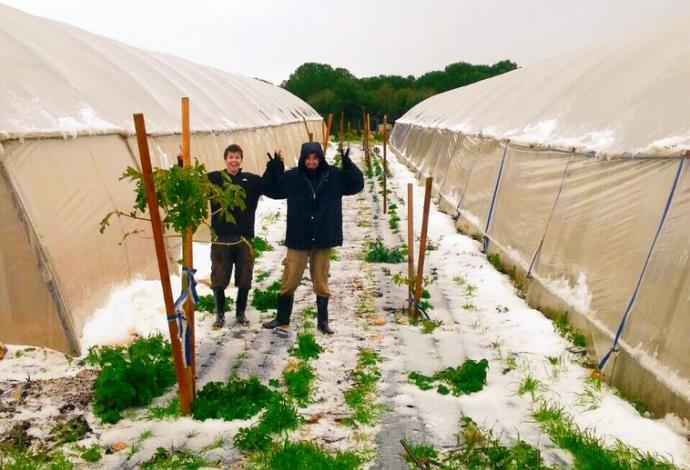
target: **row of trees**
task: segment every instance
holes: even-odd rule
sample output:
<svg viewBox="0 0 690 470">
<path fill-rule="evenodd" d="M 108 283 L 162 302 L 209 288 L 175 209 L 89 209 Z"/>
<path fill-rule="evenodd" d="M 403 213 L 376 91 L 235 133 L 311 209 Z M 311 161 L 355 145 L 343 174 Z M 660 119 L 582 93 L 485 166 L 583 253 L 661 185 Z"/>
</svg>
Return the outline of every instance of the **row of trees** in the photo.
<svg viewBox="0 0 690 470">
<path fill-rule="evenodd" d="M 281 86 L 306 101 L 324 117 L 329 112 L 335 112 L 336 125 L 342 110 L 345 114 L 345 122 L 351 122 L 354 128 L 361 128 L 362 106 L 372 115 L 372 123 L 381 122 L 384 114 L 388 116 L 389 122 L 398 118 L 416 104 L 433 95 L 495 76 L 516 69 L 518 64 L 508 60 L 504 60 L 491 65 L 475 65 L 464 62 L 455 63 L 447 66 L 441 71 L 428 72 L 417 78 L 413 76 L 382 75 L 358 79 L 345 68 L 334 68 L 327 64 L 313 63 L 306 63 L 298 67 Z"/>
</svg>

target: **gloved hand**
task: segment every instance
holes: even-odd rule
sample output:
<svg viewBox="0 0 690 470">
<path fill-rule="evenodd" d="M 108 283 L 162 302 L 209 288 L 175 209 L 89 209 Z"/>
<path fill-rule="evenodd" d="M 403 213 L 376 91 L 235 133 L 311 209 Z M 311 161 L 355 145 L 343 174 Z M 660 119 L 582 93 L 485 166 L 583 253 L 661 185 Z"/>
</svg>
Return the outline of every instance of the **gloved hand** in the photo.
<svg viewBox="0 0 690 470">
<path fill-rule="evenodd" d="M 353 163 L 349 156 L 350 152 L 350 147 L 348 146 L 346 150 L 343 153 L 341 163 L 342 161 L 342 168 L 343 170 L 347 170 L 353 167 Z"/>
<path fill-rule="evenodd" d="M 269 159 L 266 166 L 267 170 L 274 173 L 281 174 L 283 173 L 285 168 L 282 156 L 280 151 L 274 151 L 273 157 L 268 151 L 267 155 Z"/>
</svg>

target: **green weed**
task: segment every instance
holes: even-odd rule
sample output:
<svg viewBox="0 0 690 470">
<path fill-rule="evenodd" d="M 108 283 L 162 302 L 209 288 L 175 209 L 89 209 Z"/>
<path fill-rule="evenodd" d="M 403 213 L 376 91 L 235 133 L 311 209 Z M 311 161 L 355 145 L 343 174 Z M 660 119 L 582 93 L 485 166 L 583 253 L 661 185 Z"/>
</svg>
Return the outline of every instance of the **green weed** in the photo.
<svg viewBox="0 0 690 470">
<path fill-rule="evenodd" d="M 316 341 L 313 333 L 302 332 L 297 335 L 296 344 L 289 352 L 292 356 L 305 361 L 310 359 L 314 359 L 318 358 L 323 349 Z"/>
<path fill-rule="evenodd" d="M 158 420 L 175 419 L 181 417 L 181 412 L 179 400 L 179 397 L 176 396 L 168 401 L 165 405 L 161 406 L 153 406 L 149 408 L 147 415 L 147 419 L 154 420 Z"/>
<path fill-rule="evenodd" d="M 372 263 L 400 263 L 406 260 L 407 253 L 405 248 L 393 248 L 391 249 L 386 247 L 381 240 L 377 240 L 374 242 L 368 241 L 365 256 L 365 261 Z"/>
<path fill-rule="evenodd" d="M 264 451 L 269 447 L 272 442 L 271 435 L 281 434 L 287 431 L 296 429 L 300 421 L 294 406 L 282 397 L 277 397 L 269 403 L 265 412 L 257 424 L 248 428 L 241 428 L 234 438 L 233 442 L 236 447 L 245 451 Z"/>
<path fill-rule="evenodd" d="M 208 461 L 197 453 L 182 449 L 175 449 L 167 450 L 162 447 L 158 447 L 155 454 L 150 460 L 142 463 L 140 468 L 143 470 L 174 470 L 178 469 L 193 470 L 205 467 L 210 467 L 214 466 L 213 462 Z"/>
<path fill-rule="evenodd" d="M 255 258 L 258 258 L 265 252 L 274 250 L 274 247 L 265 239 L 259 236 L 255 236 L 252 240 L 252 244 Z"/>
<path fill-rule="evenodd" d="M 351 376 L 355 384 L 344 393 L 346 403 L 353 411 L 352 423 L 359 423 L 367 425 L 372 424 L 379 414 L 381 410 L 381 406 L 375 402 L 374 397 L 376 390 L 376 384 L 381 375 L 378 366 L 380 358 L 377 352 L 371 349 L 363 348 L 360 351 L 356 368 L 352 371 Z"/>
<path fill-rule="evenodd" d="M 255 415 L 276 397 L 277 393 L 259 382 L 255 376 L 245 380 L 232 376 L 226 385 L 220 382 L 211 382 L 207 384 L 198 392 L 192 408 L 193 417 L 200 420 L 211 419 L 222 419 L 228 421 L 236 419 L 247 419 Z"/>
<path fill-rule="evenodd" d="M 251 305 L 261 312 L 266 312 L 273 309 L 277 309 L 277 300 L 280 289 L 281 283 L 280 281 L 276 281 L 265 290 L 256 288 L 253 291 L 253 295 Z"/>
<path fill-rule="evenodd" d="M 553 322 L 556 331 L 564 338 L 576 346 L 582 348 L 586 348 L 586 341 L 584 335 L 571 326 L 568 320 L 568 312 L 565 313 L 557 317 Z"/>
<path fill-rule="evenodd" d="M 306 406 L 309 402 L 313 379 L 314 381 L 315 375 L 313 369 L 305 362 L 299 362 L 296 368 L 288 368 L 283 373 L 283 377 L 286 387 L 288 395 L 295 399 L 300 406 Z"/>
<path fill-rule="evenodd" d="M 80 452 L 80 457 L 87 462 L 94 463 L 100 461 L 102 457 L 101 448 L 96 442 L 87 448 L 80 448 L 81 454 Z"/>
<path fill-rule="evenodd" d="M 19 449 L 15 448 L 7 449 L 0 448 L 0 469 L 17 470 L 71 470 L 75 468 L 68 458 L 60 450 L 55 450 L 50 452 L 40 451 L 33 451 L 26 449 Z"/>
<path fill-rule="evenodd" d="M 360 468 L 363 462 L 357 454 L 350 452 L 336 452 L 333 456 L 318 445 L 311 442 L 292 442 L 286 441 L 281 444 L 270 449 L 270 451 L 259 456 L 249 468 L 260 470 L 354 470 Z"/>
<path fill-rule="evenodd" d="M 216 312 L 215 311 L 215 300 L 213 294 L 206 295 L 200 296 L 195 308 L 196 311 L 212 313 Z M 229 297 L 225 297 L 225 312 L 231 311 L 232 307 L 234 304 L 234 300 Z"/>
<path fill-rule="evenodd" d="M 54 425 L 51 430 L 51 435 L 56 443 L 57 445 L 76 442 L 83 438 L 91 429 L 83 416 L 77 416 L 64 422 L 60 422 Z"/>
<path fill-rule="evenodd" d="M 177 381 L 172 361 L 170 344 L 159 335 L 146 338 L 138 338 L 127 347 L 94 347 L 90 349 L 86 359 L 86 363 L 99 366 L 101 370 L 94 384 L 93 400 L 94 412 L 104 423 L 115 423 L 121 419 L 121 413 L 128 408 L 147 405 L 156 397 L 164 393 L 166 389 Z"/>
<path fill-rule="evenodd" d="M 517 393 L 521 396 L 529 393 L 533 401 L 535 398 L 535 394 L 542 386 L 541 382 L 530 374 L 526 375 L 521 382 Z"/>
<path fill-rule="evenodd" d="M 422 390 L 428 390 L 434 387 L 434 383 L 443 382 L 452 392 L 456 396 L 473 393 L 481 390 L 486 383 L 486 376 L 489 365 L 487 360 L 483 359 L 479 361 L 469 359 L 455 369 L 451 367 L 441 371 L 437 372 L 432 376 L 427 376 L 415 371 L 408 375 L 409 380 L 414 383 Z"/>
</svg>

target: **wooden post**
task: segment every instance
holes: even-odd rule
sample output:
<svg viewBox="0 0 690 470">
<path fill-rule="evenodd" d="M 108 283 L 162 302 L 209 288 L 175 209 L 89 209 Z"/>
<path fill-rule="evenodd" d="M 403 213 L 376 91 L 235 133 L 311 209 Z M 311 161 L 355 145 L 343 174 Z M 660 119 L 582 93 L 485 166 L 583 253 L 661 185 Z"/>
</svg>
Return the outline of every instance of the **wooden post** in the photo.
<svg viewBox="0 0 690 470">
<path fill-rule="evenodd" d="M 339 130 L 339 138 L 341 145 L 341 147 L 344 141 L 344 111 L 341 111 L 340 115 Z"/>
<path fill-rule="evenodd" d="M 364 133 L 366 145 L 365 144 L 366 152 L 365 157 L 366 155 L 367 163 L 368 168 L 371 168 L 371 163 L 372 165 L 371 159 L 369 143 L 370 129 L 370 114 L 366 112 L 365 119 L 365 131 Z"/>
<path fill-rule="evenodd" d="M 426 247 L 427 241 L 428 222 L 430 205 L 430 201 L 432 185 L 432 177 L 426 177 L 422 224 L 422 227 L 420 237 L 420 245 L 417 270 L 415 294 L 415 305 L 418 305 L 420 301 L 422 290 L 423 273 Z M 415 307 L 415 317 L 419 313 Z"/>
<path fill-rule="evenodd" d="M 351 134 L 351 121 L 348 121 L 347 124 L 347 133 L 350 134 Z"/>
<path fill-rule="evenodd" d="M 305 117 L 303 117 L 303 120 L 304 124 L 308 139 L 310 142 L 313 141 L 313 134 L 310 130 Z"/>
<path fill-rule="evenodd" d="M 388 116 L 384 115 L 383 124 L 383 213 L 386 214 L 387 212 L 387 177 L 386 173 L 387 171 L 386 148 L 386 127 L 387 117 Z"/>
<path fill-rule="evenodd" d="M 184 308 L 190 334 L 191 364 L 189 368 L 185 368 L 185 371 L 188 375 L 188 383 L 190 387 L 190 397 L 194 398 L 196 390 L 195 378 L 196 374 L 195 347 L 195 326 L 194 322 L 195 312 L 195 305 L 190 299 L 185 303 Z M 191 165 L 190 149 L 191 144 L 190 133 L 189 98 L 184 96 L 181 101 L 182 127 L 182 150 L 183 166 L 187 167 Z M 183 266 L 189 269 L 193 269 L 193 233 L 191 229 L 188 229 L 184 232 L 182 242 L 183 262 Z M 181 288 L 186 290 L 187 282 L 187 276 L 182 272 L 181 280 L 182 284 Z"/>
<path fill-rule="evenodd" d="M 178 338 L 178 331 L 176 319 L 170 320 L 175 315 L 166 250 L 164 243 L 162 226 L 152 173 L 152 169 L 143 114 L 134 114 L 134 119 L 146 197 L 151 223 L 157 260 L 171 341 L 171 345 L 179 389 L 180 406 L 183 414 L 188 415 L 191 411 L 191 398 L 189 392 L 190 388 L 186 382 L 181 347 Z"/>
<path fill-rule="evenodd" d="M 408 251 L 408 317 L 412 317 L 413 313 L 413 306 L 409 299 L 413 298 L 412 282 L 414 278 L 414 231 L 413 227 L 414 219 L 413 183 L 407 183 L 407 218 L 408 225 L 407 229 Z"/>
<path fill-rule="evenodd" d="M 387 169 L 387 115 L 384 115 L 383 124 L 383 164 L 384 176 Z"/>
<path fill-rule="evenodd" d="M 326 152 L 326 150 L 329 139 L 330 134 L 333 120 L 333 113 L 329 113 L 327 119 L 327 124 L 324 124 L 325 128 L 325 130 L 323 138 L 323 145 L 324 155 Z"/>
</svg>

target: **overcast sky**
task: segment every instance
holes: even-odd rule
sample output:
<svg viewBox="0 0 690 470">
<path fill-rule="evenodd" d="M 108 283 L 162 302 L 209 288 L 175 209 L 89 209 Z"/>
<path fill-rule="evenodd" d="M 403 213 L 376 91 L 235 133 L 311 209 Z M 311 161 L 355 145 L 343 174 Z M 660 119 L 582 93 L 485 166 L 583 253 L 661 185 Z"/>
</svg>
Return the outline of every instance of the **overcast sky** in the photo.
<svg viewBox="0 0 690 470">
<path fill-rule="evenodd" d="M 347 68 L 357 76 L 384 74 L 418 75 L 460 60 L 485 64 L 508 58 L 525 65 L 595 43 L 636 33 L 678 17 L 690 15 L 690 0 L 359 0 L 339 1 L 321 0 L 90 0 L 0 0 L 4 3 L 37 15 L 51 18 L 143 48 L 175 54 L 199 63 L 279 83 L 303 62 L 316 61 Z"/>
</svg>

